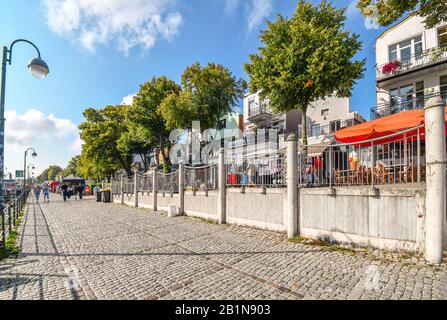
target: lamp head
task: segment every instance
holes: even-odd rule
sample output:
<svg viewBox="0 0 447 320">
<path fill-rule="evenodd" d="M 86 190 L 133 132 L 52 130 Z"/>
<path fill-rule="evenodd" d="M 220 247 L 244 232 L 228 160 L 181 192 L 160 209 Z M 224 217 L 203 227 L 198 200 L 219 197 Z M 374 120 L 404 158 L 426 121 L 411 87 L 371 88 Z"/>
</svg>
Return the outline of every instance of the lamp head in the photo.
<svg viewBox="0 0 447 320">
<path fill-rule="evenodd" d="M 32 153 L 32 157 L 35 158 L 37 157 L 37 153 L 35 151 Z"/>
<path fill-rule="evenodd" d="M 40 80 L 44 79 L 48 74 L 49 72 L 49 68 L 45 61 L 40 58 L 34 58 L 28 63 L 28 67 L 32 75 L 36 78 Z"/>
</svg>

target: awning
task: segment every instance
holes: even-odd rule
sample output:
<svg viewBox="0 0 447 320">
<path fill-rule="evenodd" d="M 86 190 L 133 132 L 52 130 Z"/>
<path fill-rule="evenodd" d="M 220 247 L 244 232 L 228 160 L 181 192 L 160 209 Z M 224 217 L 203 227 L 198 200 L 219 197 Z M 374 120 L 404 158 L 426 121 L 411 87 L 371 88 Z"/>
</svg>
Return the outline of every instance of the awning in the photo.
<svg viewBox="0 0 447 320">
<path fill-rule="evenodd" d="M 332 143 L 331 141 L 325 141 L 320 144 L 307 146 L 307 155 L 310 157 L 314 157 L 321 156 L 327 149 Z M 300 144 L 299 149 L 299 151 L 302 152 L 304 151 L 302 146 Z"/>
<path fill-rule="evenodd" d="M 405 111 L 385 117 L 370 121 L 351 127 L 340 130 L 335 133 L 335 137 L 337 141 L 345 143 L 354 143 L 377 138 L 384 137 L 423 125 L 425 122 L 425 115 L 423 110 L 408 110 L 410 111 Z M 398 135 L 391 138 L 385 139 L 383 141 L 379 140 L 375 143 L 385 143 L 390 141 L 394 141 L 402 139 L 404 135 L 400 136 Z M 413 132 L 411 131 L 406 133 L 407 136 L 411 136 L 417 134 L 417 129 Z M 421 128 L 419 133 L 424 133 L 425 129 Z"/>
</svg>

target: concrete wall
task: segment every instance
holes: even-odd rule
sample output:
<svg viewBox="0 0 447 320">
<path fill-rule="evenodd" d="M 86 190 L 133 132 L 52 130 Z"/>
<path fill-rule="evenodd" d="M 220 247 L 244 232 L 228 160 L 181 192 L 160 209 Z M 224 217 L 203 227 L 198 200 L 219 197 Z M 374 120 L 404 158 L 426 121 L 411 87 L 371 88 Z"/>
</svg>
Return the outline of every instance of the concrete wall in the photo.
<svg viewBox="0 0 447 320">
<path fill-rule="evenodd" d="M 139 195 L 138 201 L 139 203 L 139 207 L 151 209 L 153 209 L 153 193 L 144 192 L 140 192 Z"/>
<path fill-rule="evenodd" d="M 157 195 L 157 209 L 163 211 L 168 211 L 168 206 L 173 204 L 177 206 L 178 209 L 179 205 L 179 194 L 175 194 L 175 192 L 171 197 L 171 193 L 165 193 L 164 197 L 162 193 L 163 192 L 158 192 Z"/>
<path fill-rule="evenodd" d="M 399 249 L 416 252 L 421 252 L 424 246 L 425 230 L 425 184 L 416 185 L 400 185 L 379 187 L 376 192 L 370 187 L 344 187 L 336 188 L 333 194 L 330 188 L 301 189 L 299 207 L 301 217 L 300 226 L 301 235 L 305 237 L 325 239 L 330 241 L 345 242 L 362 246 L 370 246 L 382 249 L 395 250 Z"/>
<path fill-rule="evenodd" d="M 218 218 L 217 213 L 217 207 L 218 195 L 217 191 L 208 191 L 208 195 L 205 195 L 205 192 L 196 192 L 195 194 L 191 191 L 185 191 L 185 206 L 184 210 L 186 215 L 208 219 L 216 220 L 216 222 Z"/>
<path fill-rule="evenodd" d="M 236 224 L 249 226 L 277 231 L 286 231 L 284 211 L 286 198 L 286 188 L 274 189 L 267 189 L 266 194 L 262 194 L 262 189 L 256 188 L 247 188 L 243 194 L 239 188 L 228 188 L 226 195 L 226 203 L 228 222 Z"/>
</svg>

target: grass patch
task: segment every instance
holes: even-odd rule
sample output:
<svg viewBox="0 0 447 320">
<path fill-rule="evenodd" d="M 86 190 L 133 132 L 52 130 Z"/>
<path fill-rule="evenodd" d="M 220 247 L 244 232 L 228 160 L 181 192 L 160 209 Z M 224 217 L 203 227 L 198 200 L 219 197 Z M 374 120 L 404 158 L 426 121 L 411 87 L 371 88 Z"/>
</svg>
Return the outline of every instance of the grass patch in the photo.
<svg viewBox="0 0 447 320">
<path fill-rule="evenodd" d="M 339 244 L 329 242 L 322 239 L 312 239 L 301 237 L 295 237 L 288 240 L 293 243 L 302 244 L 316 246 L 320 247 L 325 250 L 331 251 L 340 252 L 348 254 L 354 254 L 358 252 L 354 249 L 348 247 L 337 245 Z"/>
<path fill-rule="evenodd" d="M 217 225 L 218 223 L 218 221 L 212 219 L 206 218 L 194 217 L 194 219 L 208 224 Z"/>
<path fill-rule="evenodd" d="M 24 214 L 24 210 L 22 210 L 19 214 L 18 218 L 16 220 L 16 225 L 15 229 L 9 232 L 6 238 L 5 245 L 4 247 L 0 247 L 0 261 L 5 259 L 11 256 L 12 255 L 16 255 L 20 252 L 20 248 L 17 244 L 17 240 L 18 234 L 17 229 L 20 225 Z"/>
</svg>

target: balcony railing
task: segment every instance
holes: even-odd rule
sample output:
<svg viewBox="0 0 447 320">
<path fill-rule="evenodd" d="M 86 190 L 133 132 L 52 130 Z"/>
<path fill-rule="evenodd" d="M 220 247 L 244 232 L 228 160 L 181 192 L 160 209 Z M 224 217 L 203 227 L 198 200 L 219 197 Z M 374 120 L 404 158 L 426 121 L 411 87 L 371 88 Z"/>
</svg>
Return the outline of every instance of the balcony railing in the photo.
<svg viewBox="0 0 447 320">
<path fill-rule="evenodd" d="M 255 117 L 263 115 L 271 115 L 272 113 L 268 106 L 264 104 L 260 104 L 253 107 L 250 107 L 248 111 L 248 117 L 249 119 Z"/>
<path fill-rule="evenodd" d="M 377 70 L 376 79 L 378 81 L 387 79 L 387 78 L 402 74 L 427 66 L 444 61 L 447 61 L 447 45 L 436 47 L 423 51 L 422 53 L 413 55 L 407 58 L 393 61 L 377 66 Z"/>
<path fill-rule="evenodd" d="M 423 109 L 427 100 L 439 94 L 429 94 L 431 95 L 426 95 L 407 100 L 395 102 L 393 103 L 381 104 L 375 107 L 371 108 L 371 118 L 372 120 L 383 117 L 398 113 L 402 111 L 411 110 Z M 447 105 L 447 91 L 440 93 Z"/>
<path fill-rule="evenodd" d="M 349 119 L 351 120 L 346 120 L 325 125 L 309 125 L 308 123 L 307 130 L 307 136 L 310 137 L 317 137 L 321 136 L 330 135 L 341 129 L 354 126 L 355 125 L 359 123 L 359 122 L 353 119 Z M 298 125 L 298 136 L 300 140 L 302 137 L 302 125 Z"/>
</svg>

